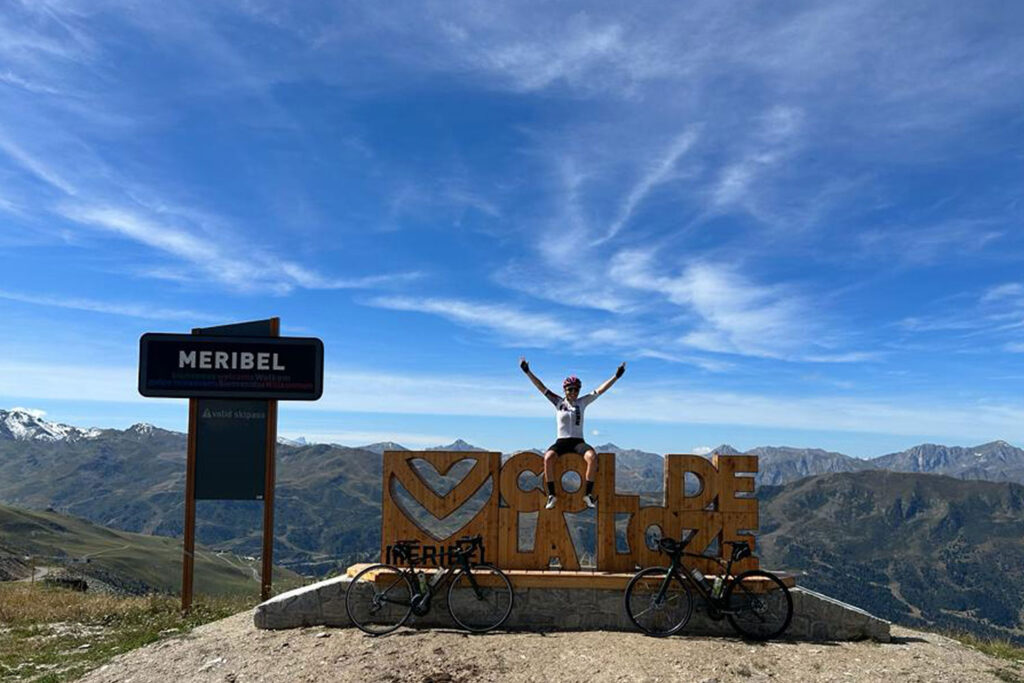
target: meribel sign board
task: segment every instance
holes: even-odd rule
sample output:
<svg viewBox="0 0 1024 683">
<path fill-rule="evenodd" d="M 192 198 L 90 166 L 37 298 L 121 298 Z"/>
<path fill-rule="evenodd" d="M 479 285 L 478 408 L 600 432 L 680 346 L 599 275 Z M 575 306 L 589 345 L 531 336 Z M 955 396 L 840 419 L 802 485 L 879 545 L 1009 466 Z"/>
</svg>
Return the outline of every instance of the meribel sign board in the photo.
<svg viewBox="0 0 1024 683">
<path fill-rule="evenodd" d="M 139 393 L 148 397 L 183 398 L 229 398 L 281 400 L 318 400 L 323 392 L 323 343 L 320 339 L 297 337 L 240 337 L 146 333 L 140 339 Z"/>
</svg>

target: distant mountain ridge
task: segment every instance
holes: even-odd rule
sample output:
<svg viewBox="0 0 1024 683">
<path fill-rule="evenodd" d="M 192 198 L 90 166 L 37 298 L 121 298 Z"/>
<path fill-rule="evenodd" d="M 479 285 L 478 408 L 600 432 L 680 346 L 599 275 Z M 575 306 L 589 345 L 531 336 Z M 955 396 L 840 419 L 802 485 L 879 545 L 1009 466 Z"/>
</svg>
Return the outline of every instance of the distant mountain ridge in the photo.
<svg viewBox="0 0 1024 683">
<path fill-rule="evenodd" d="M 1024 530 L 1024 486 L 963 479 L 1012 472 L 1021 450 L 999 441 L 968 449 L 926 445 L 867 461 L 823 450 L 774 447 L 752 449 L 760 458 L 758 497 L 762 504 L 757 552 L 765 567 L 807 571 L 803 584 L 906 624 L 936 624 L 1019 639 L 1024 632 L 1011 616 L 1024 587 L 1019 581 Z M 186 435 L 138 425 L 126 430 L 106 429 L 91 439 L 51 440 L 0 437 L 0 502 L 36 509 L 51 507 L 108 527 L 181 538 Z M 355 448 L 324 444 L 278 445 L 275 561 L 303 573 L 322 576 L 377 557 L 380 545 L 380 512 L 383 451 L 405 448 L 391 441 Z M 260 553 L 259 501 L 200 501 L 197 513 L 198 541 L 221 550 L 250 557 Z M 662 483 L 663 456 L 606 442 L 596 450 L 616 453 L 616 484 L 619 490 L 638 493 L 657 503 Z M 593 521 L 573 525 L 575 536 L 593 545 Z M 875 469 L 880 462 L 895 468 L 954 471 L 959 479 L 924 471 L 898 472 Z M 443 448 L 482 449 L 460 440 Z M 737 453 L 725 443 L 713 451 Z M 428 478 L 443 480 L 427 467 Z M 24 571 L 12 563 L 9 572 Z"/>
<path fill-rule="evenodd" d="M 900 452 L 864 459 L 814 448 L 762 446 L 742 452 L 727 444 L 721 444 L 710 452 L 726 455 L 754 454 L 759 456 L 758 485 L 776 485 L 817 474 L 861 471 L 871 469 L 942 474 L 963 479 L 1024 482 L 1024 450 L 999 440 L 972 447 L 965 447 L 922 444 Z M 83 428 L 46 421 L 25 409 L 0 410 L 0 441 L 74 442 L 118 435 L 142 438 L 159 435 L 163 438 L 185 438 L 184 434 L 158 428 L 146 423 L 136 424 L 126 430 Z M 615 452 L 619 466 L 644 473 L 632 478 L 642 480 L 660 476 L 659 454 L 619 447 L 611 442 L 595 447 L 599 452 Z M 410 450 L 397 442 L 385 441 L 354 448 L 379 455 L 388 450 Z M 479 452 L 489 450 L 458 439 L 449 444 L 425 449 Z M 295 440 L 280 438 L 278 444 L 289 447 L 313 446 L 300 436 Z M 639 490 L 640 481 L 627 488 Z M 343 449 L 350 447 L 332 444 Z"/>
<path fill-rule="evenodd" d="M 101 434 L 103 430 L 95 429 L 81 429 L 77 427 L 47 421 L 28 411 L 19 409 L 0 410 L 0 439 L 49 441 L 72 441 L 89 438 L 95 438 Z"/>
<path fill-rule="evenodd" d="M 1013 483 L 963 480 L 934 474 L 868 470 L 817 475 L 783 485 L 763 487 L 758 493 L 761 523 L 757 539 L 758 552 L 766 566 L 803 571 L 798 583 L 856 605 L 882 617 L 902 624 L 963 630 L 1024 643 L 1024 537 L 1024 486 Z"/>
</svg>

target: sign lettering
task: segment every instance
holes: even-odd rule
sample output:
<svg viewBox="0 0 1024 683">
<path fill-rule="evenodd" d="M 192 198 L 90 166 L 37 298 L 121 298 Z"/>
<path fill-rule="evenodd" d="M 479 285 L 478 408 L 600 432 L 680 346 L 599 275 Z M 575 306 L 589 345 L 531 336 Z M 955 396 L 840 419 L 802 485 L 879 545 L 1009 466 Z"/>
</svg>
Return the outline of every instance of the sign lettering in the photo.
<svg viewBox="0 0 1024 683">
<path fill-rule="evenodd" d="M 181 398 L 227 398 L 281 400 L 317 400 L 323 390 L 323 344 L 319 339 L 290 337 L 237 337 L 214 335 L 181 335 L 150 333 L 142 336 L 140 343 L 139 391 L 143 396 Z"/>
</svg>

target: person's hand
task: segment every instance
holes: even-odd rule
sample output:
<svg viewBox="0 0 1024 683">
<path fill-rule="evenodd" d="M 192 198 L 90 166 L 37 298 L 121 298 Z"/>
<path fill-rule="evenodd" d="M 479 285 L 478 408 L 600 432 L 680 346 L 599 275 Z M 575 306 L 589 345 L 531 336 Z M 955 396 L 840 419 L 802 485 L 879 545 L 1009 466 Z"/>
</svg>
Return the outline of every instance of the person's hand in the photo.
<svg viewBox="0 0 1024 683">
<path fill-rule="evenodd" d="M 529 365 L 525 357 L 520 357 L 520 367 L 524 373 L 529 373 Z"/>
<path fill-rule="evenodd" d="M 626 364 L 625 362 L 624 362 L 620 364 L 615 373 L 615 375 L 616 379 L 621 377 L 624 373 L 625 372 Z"/>
</svg>

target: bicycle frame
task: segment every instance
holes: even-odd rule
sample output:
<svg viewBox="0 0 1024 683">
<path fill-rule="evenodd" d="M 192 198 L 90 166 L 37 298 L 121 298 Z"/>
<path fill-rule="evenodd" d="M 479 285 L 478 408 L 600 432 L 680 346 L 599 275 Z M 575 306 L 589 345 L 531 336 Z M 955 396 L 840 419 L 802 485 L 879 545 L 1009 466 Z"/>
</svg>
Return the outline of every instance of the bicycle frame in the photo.
<svg viewBox="0 0 1024 683">
<path fill-rule="evenodd" d="M 403 576 L 407 577 L 414 589 L 411 599 L 411 607 L 418 616 L 425 614 L 437 588 L 446 579 L 452 576 L 460 569 L 466 572 L 468 579 L 475 593 L 480 597 L 480 589 L 471 571 L 470 558 L 477 544 L 472 544 L 469 549 L 457 553 L 458 564 L 445 567 L 434 574 L 426 583 L 426 593 L 423 592 L 419 579 L 416 561 L 406 553 L 400 544 L 391 552 L 399 554 L 399 558 L 409 562 L 409 566 L 401 568 Z M 385 592 L 374 598 L 382 601 L 405 606 L 405 601 L 388 599 Z"/>
<path fill-rule="evenodd" d="M 732 576 L 731 569 L 733 562 L 731 556 L 727 564 L 717 558 L 701 554 L 680 551 L 670 555 L 671 562 L 656 598 L 659 602 L 663 600 L 673 577 L 674 576 L 682 579 L 696 590 L 701 597 L 721 614 L 735 614 L 736 610 L 731 610 L 724 606 L 720 597 L 717 598 L 691 575 L 690 569 L 681 558 L 685 556 L 713 560 L 724 569 L 723 582 L 729 581 Z"/>
</svg>

